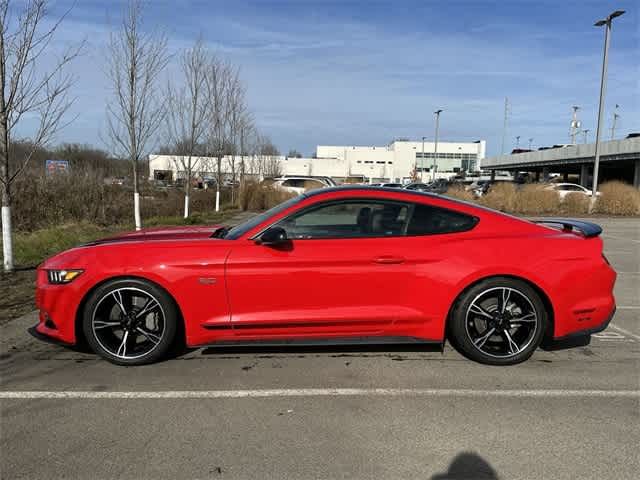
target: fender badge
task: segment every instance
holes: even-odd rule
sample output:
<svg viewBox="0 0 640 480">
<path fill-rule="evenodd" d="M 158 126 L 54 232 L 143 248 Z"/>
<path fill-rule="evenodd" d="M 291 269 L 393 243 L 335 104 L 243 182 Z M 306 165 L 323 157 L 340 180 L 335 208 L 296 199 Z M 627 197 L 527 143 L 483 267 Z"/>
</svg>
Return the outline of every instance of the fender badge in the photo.
<svg viewBox="0 0 640 480">
<path fill-rule="evenodd" d="M 216 278 L 212 277 L 199 277 L 198 281 L 200 284 L 207 285 L 213 285 L 217 283 L 217 282 Z"/>
</svg>

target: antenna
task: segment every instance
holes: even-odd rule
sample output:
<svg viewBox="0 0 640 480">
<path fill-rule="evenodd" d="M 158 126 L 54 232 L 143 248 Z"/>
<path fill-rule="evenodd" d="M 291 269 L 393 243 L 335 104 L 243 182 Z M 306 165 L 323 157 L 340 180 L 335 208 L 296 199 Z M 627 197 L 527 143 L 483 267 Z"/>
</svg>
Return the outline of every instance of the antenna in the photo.
<svg viewBox="0 0 640 480">
<path fill-rule="evenodd" d="M 570 127 L 570 132 L 571 144 L 576 144 L 576 136 L 579 131 L 581 126 L 581 122 L 577 119 L 577 113 L 580 108 L 579 106 L 572 106 L 573 113 L 571 122 Z"/>
<path fill-rule="evenodd" d="M 501 153 L 503 156 L 504 152 L 505 144 L 507 133 L 508 118 L 509 112 L 509 101 L 508 97 L 505 97 L 504 111 L 503 132 L 502 138 Z"/>
</svg>

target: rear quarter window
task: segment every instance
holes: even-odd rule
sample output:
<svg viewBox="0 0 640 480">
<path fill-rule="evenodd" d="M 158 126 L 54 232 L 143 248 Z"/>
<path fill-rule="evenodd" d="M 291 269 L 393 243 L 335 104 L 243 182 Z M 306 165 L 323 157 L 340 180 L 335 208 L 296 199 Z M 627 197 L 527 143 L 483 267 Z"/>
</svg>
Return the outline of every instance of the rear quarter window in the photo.
<svg viewBox="0 0 640 480">
<path fill-rule="evenodd" d="M 472 229 L 477 223 L 478 219 L 472 216 L 451 210 L 441 208 L 422 204 L 415 204 L 407 230 L 407 235 L 422 235 L 439 234 L 461 232 Z"/>
</svg>

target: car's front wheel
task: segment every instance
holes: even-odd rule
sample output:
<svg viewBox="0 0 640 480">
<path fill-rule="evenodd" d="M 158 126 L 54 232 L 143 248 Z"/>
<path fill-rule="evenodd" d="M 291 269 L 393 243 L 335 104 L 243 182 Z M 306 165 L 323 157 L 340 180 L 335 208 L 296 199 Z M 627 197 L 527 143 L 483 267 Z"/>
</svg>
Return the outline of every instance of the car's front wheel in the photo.
<svg viewBox="0 0 640 480">
<path fill-rule="evenodd" d="M 528 284 L 520 280 L 504 277 L 497 277 L 482 281 L 465 291 L 458 300 L 453 310 L 449 325 L 452 343 L 467 357 L 481 363 L 493 365 L 512 365 L 527 360 L 539 346 L 544 336 L 547 319 L 545 307 L 538 293 Z"/>
<path fill-rule="evenodd" d="M 120 365 L 139 365 L 152 363 L 161 359 L 168 353 L 175 339 L 178 319 L 177 310 L 174 303 L 167 293 L 152 283 L 137 279 L 122 279 L 108 282 L 96 289 L 86 303 L 83 315 L 83 331 L 89 345 L 99 355 L 111 362 Z"/>
</svg>

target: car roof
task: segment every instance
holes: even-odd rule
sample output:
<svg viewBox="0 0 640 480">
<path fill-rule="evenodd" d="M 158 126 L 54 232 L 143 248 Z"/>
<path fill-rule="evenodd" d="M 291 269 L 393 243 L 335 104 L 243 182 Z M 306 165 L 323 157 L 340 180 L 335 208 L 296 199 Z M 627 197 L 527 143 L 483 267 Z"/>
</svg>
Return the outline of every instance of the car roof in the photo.
<svg viewBox="0 0 640 480">
<path fill-rule="evenodd" d="M 362 185 L 358 186 L 342 186 L 332 187 L 308 191 L 302 194 L 305 197 L 310 198 L 315 196 L 327 194 L 335 192 L 343 192 L 347 191 L 360 192 L 368 192 L 373 193 L 388 192 L 397 194 L 401 192 L 404 194 L 413 195 L 424 197 L 437 198 L 442 198 L 441 196 L 436 194 L 411 190 L 399 189 L 394 187 L 374 186 L 367 186 Z"/>
</svg>

